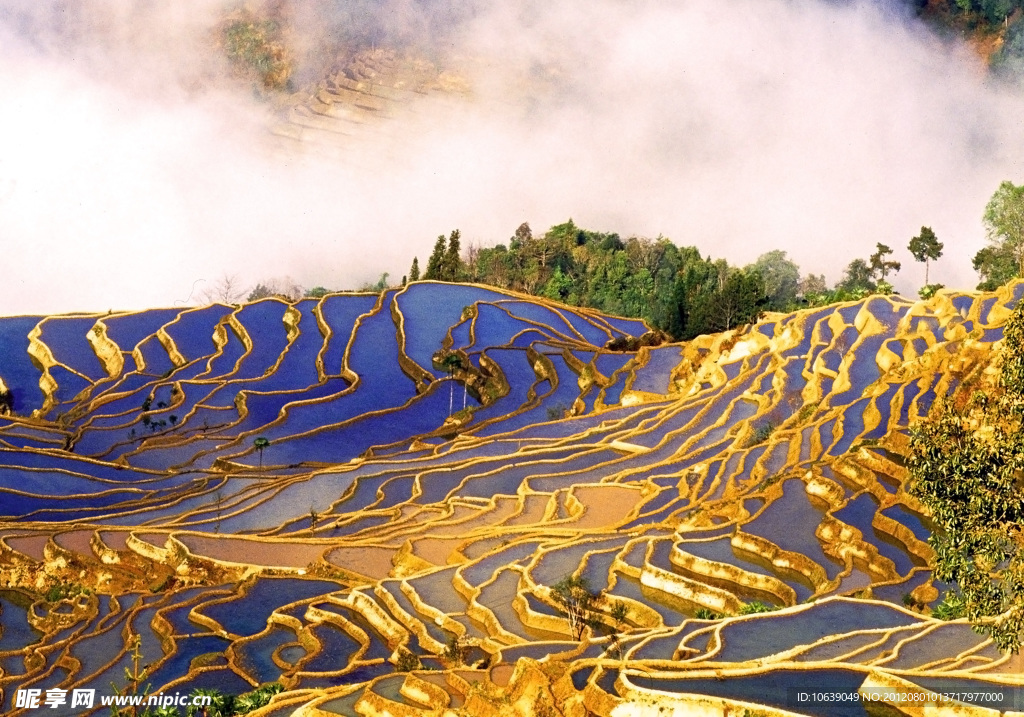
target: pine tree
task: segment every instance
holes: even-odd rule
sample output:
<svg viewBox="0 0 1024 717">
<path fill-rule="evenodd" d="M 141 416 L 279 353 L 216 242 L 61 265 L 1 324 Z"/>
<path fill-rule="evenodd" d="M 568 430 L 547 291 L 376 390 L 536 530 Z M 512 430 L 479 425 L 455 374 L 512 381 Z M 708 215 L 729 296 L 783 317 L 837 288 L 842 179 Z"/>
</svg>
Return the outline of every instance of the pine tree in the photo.
<svg viewBox="0 0 1024 717">
<path fill-rule="evenodd" d="M 870 265 L 873 276 L 877 276 L 880 282 L 885 282 L 889 272 L 898 273 L 901 268 L 901 262 L 888 260 L 885 258 L 894 253 L 890 247 L 881 243 L 876 243 L 877 251 L 870 256 Z"/>
<path fill-rule="evenodd" d="M 427 264 L 426 270 L 423 278 L 427 280 L 442 280 L 442 264 L 443 266 L 446 250 L 446 239 L 443 235 L 439 235 Z"/>
<path fill-rule="evenodd" d="M 440 278 L 445 281 L 456 282 L 462 278 L 463 272 L 463 266 L 461 258 L 460 235 L 460 231 L 457 229 L 452 231 L 448 240 L 448 245 L 447 250 L 442 260 Z"/>
<path fill-rule="evenodd" d="M 929 227 L 922 226 L 920 235 L 912 238 L 907 247 L 914 257 L 916 261 L 925 263 L 926 267 L 925 285 L 929 285 L 929 261 L 938 259 L 942 255 L 943 243 L 939 242 L 933 230 Z"/>
<path fill-rule="evenodd" d="M 418 260 L 418 257 L 414 257 L 410 271 L 408 277 L 408 281 L 413 282 L 420 280 L 420 272 Z"/>
</svg>

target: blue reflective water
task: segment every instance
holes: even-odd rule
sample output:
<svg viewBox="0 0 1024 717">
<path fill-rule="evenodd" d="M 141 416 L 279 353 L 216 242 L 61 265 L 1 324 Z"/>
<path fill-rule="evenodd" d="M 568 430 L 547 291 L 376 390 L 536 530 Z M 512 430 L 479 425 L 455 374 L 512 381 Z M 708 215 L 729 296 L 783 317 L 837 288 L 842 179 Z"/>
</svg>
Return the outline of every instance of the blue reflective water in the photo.
<svg viewBox="0 0 1024 717">
<path fill-rule="evenodd" d="M 234 310 L 230 307 L 218 304 L 182 312 L 175 321 L 168 323 L 164 329 L 186 361 L 190 362 L 213 354 L 216 348 L 213 342 L 214 328 L 222 318 Z"/>
<path fill-rule="evenodd" d="M 146 311 L 102 317 L 102 320 L 107 327 L 106 332 L 107 337 L 114 341 L 123 352 L 130 352 L 140 342 L 174 319 L 179 313 L 180 309 L 151 309 Z"/>
<path fill-rule="evenodd" d="M 275 625 L 266 635 L 262 635 L 258 639 L 240 644 L 236 643 L 235 653 L 240 664 L 244 670 L 260 684 L 278 680 L 282 671 L 271 658 L 275 650 L 285 644 L 296 641 L 296 634 L 280 626 Z"/>
<path fill-rule="evenodd" d="M 529 334 L 536 339 L 549 338 L 555 336 L 546 332 L 539 332 L 540 328 L 518 317 L 510 315 L 507 310 L 489 303 L 480 303 L 478 307 L 478 314 L 474 322 L 474 334 L 475 338 L 474 347 L 481 349 L 509 344 L 516 335 L 525 330 L 534 329 Z"/>
<path fill-rule="evenodd" d="M 920 620 L 892 607 L 874 604 L 852 603 L 845 600 L 827 600 L 815 604 L 809 608 L 792 614 L 772 615 L 739 621 L 725 625 L 721 632 L 723 646 L 716 659 L 724 661 L 740 662 L 786 651 L 798 645 L 809 645 L 826 636 L 856 631 L 913 625 Z"/>
<path fill-rule="evenodd" d="M 666 393 L 669 388 L 669 380 L 671 372 L 679 363 L 681 359 L 680 346 L 666 346 L 650 349 L 647 362 L 637 370 L 631 389 L 635 390 L 656 393 Z"/>
<path fill-rule="evenodd" d="M 341 586 L 337 583 L 320 580 L 306 580 L 291 578 L 263 578 L 256 581 L 241 598 L 218 604 L 204 607 L 199 610 L 223 626 L 228 632 L 244 636 L 255 634 L 263 630 L 272 611 L 282 605 L 337 591 Z"/>
<path fill-rule="evenodd" d="M 346 666 L 354 656 L 360 646 L 359 642 L 340 628 L 326 622 L 309 628 L 321 644 L 320 650 L 302 667 L 303 671 L 314 672 L 331 672 L 339 670 Z"/>
<path fill-rule="evenodd" d="M 631 682 L 641 687 L 680 693 L 697 694 L 744 701 L 788 710 L 813 717 L 864 717 L 868 714 L 860 701 L 831 701 L 824 702 L 800 701 L 799 694 L 819 693 L 825 688 L 831 693 L 854 694 L 867 676 L 865 672 L 831 668 L 808 670 L 778 670 L 743 676 L 730 676 L 724 679 L 708 678 L 686 679 L 661 679 L 651 680 L 642 674 L 631 676 Z"/>
<path fill-rule="evenodd" d="M 883 511 L 883 514 L 909 528 L 914 535 L 920 540 L 925 541 L 930 537 L 932 531 L 924 522 L 921 516 L 908 510 L 903 505 L 893 505 Z"/>
<path fill-rule="evenodd" d="M 331 337 L 327 342 L 322 358 L 327 375 L 340 375 L 344 352 L 351 338 L 356 319 L 372 310 L 378 299 L 377 295 L 332 295 L 321 300 L 319 308 L 323 320 L 331 329 Z"/>
<path fill-rule="evenodd" d="M 53 395 L 59 403 L 64 404 L 71 402 L 85 389 L 92 385 L 88 380 L 62 366 L 52 366 L 49 370 L 50 375 L 57 384 L 57 388 Z M 57 415 L 61 415 L 66 408 L 59 406 L 56 410 Z"/>
<path fill-rule="evenodd" d="M 477 287 L 444 283 L 424 283 L 411 285 L 394 298 L 405 320 L 403 328 L 406 340 L 405 350 L 407 355 L 422 368 L 440 378 L 445 373 L 432 367 L 432 355 L 442 347 L 442 343 L 449 329 L 460 321 L 465 307 L 472 306 L 475 301 L 495 301 L 505 298 L 502 294 Z"/>
<path fill-rule="evenodd" d="M 107 377 L 107 374 L 88 341 L 87 336 L 97 320 L 97 316 L 73 317 L 63 316 L 48 318 L 42 322 L 40 339 L 49 349 L 57 361 L 95 381 Z"/>
<path fill-rule="evenodd" d="M 834 578 L 842 568 L 826 556 L 815 534 L 815 530 L 821 521 L 823 514 L 823 508 L 811 502 L 806 492 L 804 483 L 798 479 L 788 479 L 783 484 L 783 496 L 769 504 L 754 520 L 744 525 L 743 530 L 767 539 L 782 549 L 802 554 L 822 566 L 830 579 Z"/>
<path fill-rule="evenodd" d="M 13 591 L 0 591 L 0 651 L 19 650 L 38 641 L 42 634 L 35 630 L 28 622 L 27 595 Z"/>
</svg>

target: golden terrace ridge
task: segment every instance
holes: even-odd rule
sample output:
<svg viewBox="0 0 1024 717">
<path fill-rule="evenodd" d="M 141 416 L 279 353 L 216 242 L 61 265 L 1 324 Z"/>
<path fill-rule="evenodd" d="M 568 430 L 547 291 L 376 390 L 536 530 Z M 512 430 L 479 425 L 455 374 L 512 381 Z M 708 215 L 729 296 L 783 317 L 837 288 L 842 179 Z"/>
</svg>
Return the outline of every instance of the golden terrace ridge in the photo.
<svg viewBox="0 0 1024 717">
<path fill-rule="evenodd" d="M 105 315 L 0 319 L 0 376 L 12 394 L 12 414 L 0 417 L 0 610 L 0 684 L 5 700 L 30 687 L 142 689 L 122 676 L 135 638 L 154 693 L 211 688 L 239 696 L 272 681 L 286 688 L 250 714 L 620 714 L 659 708 L 715 714 L 839 714 L 837 705 L 794 701 L 813 684 L 849 694 L 1003 693 L 964 712 L 1012 709 L 1020 665 L 961 620 L 939 621 L 928 615 L 947 589 L 930 575 L 929 514 L 904 488 L 907 429 L 941 397 L 986 386 L 1004 323 L 1024 289 L 1021 282 L 992 293 L 941 292 L 925 302 L 884 296 L 764 318 L 755 325 L 682 343 L 615 352 L 604 347 L 649 329 L 641 322 L 479 286 L 418 281 L 399 291 Z M 924 714 L 924 702 L 890 700 L 904 714 Z M 567 616 L 578 607 L 587 624 L 578 640 Z"/>
</svg>

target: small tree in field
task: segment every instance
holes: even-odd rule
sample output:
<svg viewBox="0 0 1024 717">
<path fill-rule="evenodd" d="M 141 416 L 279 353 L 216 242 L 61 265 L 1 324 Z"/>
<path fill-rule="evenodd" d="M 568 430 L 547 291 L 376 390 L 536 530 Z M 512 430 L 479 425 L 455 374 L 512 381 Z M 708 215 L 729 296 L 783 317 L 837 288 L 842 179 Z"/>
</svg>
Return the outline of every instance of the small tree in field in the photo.
<svg viewBox="0 0 1024 717">
<path fill-rule="evenodd" d="M 462 367 L 462 361 L 460 356 L 455 353 L 450 353 L 441 360 L 440 364 L 444 370 L 448 373 L 451 380 L 450 391 L 450 396 L 449 415 L 453 413 L 454 389 L 455 382 L 453 378 L 455 369 Z"/>
<path fill-rule="evenodd" d="M 914 257 L 916 261 L 925 263 L 926 268 L 925 281 L 926 287 L 929 283 L 929 264 L 930 260 L 936 260 L 941 257 L 944 244 L 939 242 L 933 230 L 929 227 L 922 226 L 920 234 L 912 238 L 908 245 L 908 249 Z"/>
<path fill-rule="evenodd" d="M 1003 181 L 986 206 L 983 219 L 987 237 L 991 247 L 1008 254 L 1014 265 L 1016 276 L 1024 276 L 1024 185 L 1017 186 L 1008 181 Z"/>
<path fill-rule="evenodd" d="M 552 587 L 552 596 L 559 605 L 569 623 L 570 630 L 577 641 L 581 639 L 586 628 L 595 622 L 595 604 L 598 599 L 598 595 L 590 590 L 589 583 L 585 577 L 576 575 L 570 575 L 565 577 Z"/>
<path fill-rule="evenodd" d="M 311 504 L 310 510 L 308 514 L 310 529 L 311 534 L 315 533 L 317 523 L 321 516 L 315 509 Z"/>
<path fill-rule="evenodd" d="M 441 657 L 451 666 L 461 666 L 465 664 L 467 651 L 466 647 L 460 638 L 454 635 L 450 635 Z"/>
<path fill-rule="evenodd" d="M 891 286 L 887 280 L 889 273 L 898 273 L 901 268 L 901 263 L 894 260 L 887 259 L 887 257 L 893 254 L 893 250 L 885 244 L 880 243 L 876 243 L 877 250 L 869 257 L 872 278 L 877 278 L 879 287 L 883 285 L 891 290 Z"/>
<path fill-rule="evenodd" d="M 259 466 L 262 470 L 263 452 L 265 448 L 269 447 L 270 443 L 269 439 L 262 437 L 257 437 L 253 442 L 254 448 L 258 451 L 259 457 Z"/>
</svg>

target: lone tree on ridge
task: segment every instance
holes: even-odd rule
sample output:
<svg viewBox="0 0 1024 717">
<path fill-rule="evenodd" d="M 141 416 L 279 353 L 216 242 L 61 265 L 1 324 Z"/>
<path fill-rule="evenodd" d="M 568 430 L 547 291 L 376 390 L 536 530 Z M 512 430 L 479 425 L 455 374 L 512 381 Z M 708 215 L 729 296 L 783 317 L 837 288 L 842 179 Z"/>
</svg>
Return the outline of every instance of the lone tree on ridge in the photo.
<svg viewBox="0 0 1024 717">
<path fill-rule="evenodd" d="M 929 227 L 922 226 L 919 235 L 912 238 L 908 245 L 908 249 L 914 257 L 916 261 L 925 263 L 926 268 L 925 281 L 925 286 L 929 285 L 929 264 L 930 260 L 936 260 L 941 257 L 944 246 L 943 243 L 939 242 L 933 230 Z"/>
<path fill-rule="evenodd" d="M 256 438 L 253 442 L 254 448 L 258 451 L 259 457 L 259 468 L 262 469 L 263 452 L 265 448 L 269 447 L 270 443 L 269 439 L 261 436 Z"/>
</svg>

